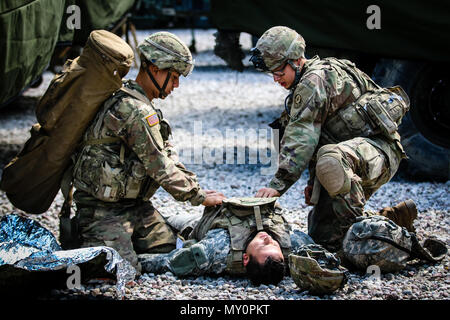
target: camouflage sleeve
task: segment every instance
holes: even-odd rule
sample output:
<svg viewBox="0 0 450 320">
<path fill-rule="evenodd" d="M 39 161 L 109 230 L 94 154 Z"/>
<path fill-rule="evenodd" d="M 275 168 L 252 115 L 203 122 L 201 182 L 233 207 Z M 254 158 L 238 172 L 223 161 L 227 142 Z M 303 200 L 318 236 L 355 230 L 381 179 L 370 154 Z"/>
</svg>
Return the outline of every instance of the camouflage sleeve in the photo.
<svg viewBox="0 0 450 320">
<path fill-rule="evenodd" d="M 183 172 L 188 176 L 192 177 L 193 179 L 197 179 L 196 175 L 192 172 L 187 169 L 186 168 L 182 162 L 180 162 L 179 158 L 178 153 L 175 147 L 170 141 L 166 140 L 165 142 L 164 140 L 164 147 L 168 155 L 172 160 L 177 168 Z"/>
<path fill-rule="evenodd" d="M 206 234 L 205 238 L 193 245 L 187 248 L 182 248 L 176 249 L 169 253 L 165 254 L 142 254 L 138 256 L 143 271 L 153 273 L 163 273 L 169 271 L 178 276 L 199 275 L 210 273 L 220 274 L 225 270 L 226 266 L 227 257 L 230 250 L 231 241 L 227 230 L 223 229 L 213 229 Z"/>
<path fill-rule="evenodd" d="M 184 165 L 180 162 L 179 158 L 178 153 L 174 145 L 169 140 L 165 140 L 164 143 L 164 148 L 169 158 L 173 161 L 176 166 L 179 166 L 184 168 Z"/>
<path fill-rule="evenodd" d="M 321 122 L 322 114 L 328 99 L 324 80 L 315 74 L 311 74 L 308 78 L 304 79 L 299 83 L 294 91 L 290 113 L 290 119 L 287 125 L 280 145 L 279 164 L 278 170 L 268 186 L 277 190 L 282 194 L 286 192 L 299 178 L 313 155 L 319 141 L 321 130 Z"/>
<path fill-rule="evenodd" d="M 148 175 L 153 179 L 177 200 L 182 201 L 189 200 L 192 205 L 198 205 L 202 203 L 206 197 L 205 193 L 201 188 L 195 175 L 189 172 L 181 165 L 174 162 L 170 155 L 171 149 L 165 149 L 164 143 L 160 131 L 159 119 L 154 109 L 147 105 L 137 100 L 130 98 L 124 98 L 112 108 L 108 112 L 105 118 L 106 125 L 118 136 L 134 151 L 145 167 Z"/>
</svg>

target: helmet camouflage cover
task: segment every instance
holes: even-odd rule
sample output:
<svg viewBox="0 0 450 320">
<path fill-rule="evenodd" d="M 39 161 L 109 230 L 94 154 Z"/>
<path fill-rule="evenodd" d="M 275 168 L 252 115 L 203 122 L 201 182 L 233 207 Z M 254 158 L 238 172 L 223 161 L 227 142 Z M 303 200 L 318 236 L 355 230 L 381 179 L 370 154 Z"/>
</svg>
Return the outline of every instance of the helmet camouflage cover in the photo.
<svg viewBox="0 0 450 320">
<path fill-rule="evenodd" d="M 309 244 L 302 246 L 289 255 L 289 265 L 291 276 L 298 287 L 303 290 L 307 290 L 312 294 L 322 295 L 323 294 L 329 294 L 343 287 L 347 281 L 347 271 L 344 267 L 340 266 L 340 259 L 333 254 L 329 252 L 321 246 L 317 244 Z"/>
<path fill-rule="evenodd" d="M 410 253 L 412 246 L 412 239 L 411 235 L 406 229 L 399 226 L 389 219 L 382 216 L 375 215 L 367 217 L 358 217 L 353 225 L 349 228 L 343 241 L 343 251 L 346 259 L 359 269 L 366 270 L 369 265 L 376 265 L 380 268 L 381 272 L 396 272 L 404 268 L 410 257 Z"/>
<path fill-rule="evenodd" d="M 192 58 L 192 55 L 188 47 L 175 35 L 168 32 L 163 31 L 152 34 L 146 38 L 137 46 L 140 52 L 147 60 L 155 65 L 160 69 L 172 69 L 186 77 L 192 72 L 194 66 L 194 62 Z"/>
<path fill-rule="evenodd" d="M 264 32 L 264 33 L 257 42 L 256 47 L 251 50 L 253 54 L 260 54 L 267 70 L 263 71 L 272 71 L 281 66 L 288 60 L 295 60 L 301 57 L 304 57 L 305 45 L 305 41 L 301 35 L 294 30 L 284 26 L 277 26 L 271 28 Z M 257 68 L 259 67 L 255 64 Z"/>
</svg>

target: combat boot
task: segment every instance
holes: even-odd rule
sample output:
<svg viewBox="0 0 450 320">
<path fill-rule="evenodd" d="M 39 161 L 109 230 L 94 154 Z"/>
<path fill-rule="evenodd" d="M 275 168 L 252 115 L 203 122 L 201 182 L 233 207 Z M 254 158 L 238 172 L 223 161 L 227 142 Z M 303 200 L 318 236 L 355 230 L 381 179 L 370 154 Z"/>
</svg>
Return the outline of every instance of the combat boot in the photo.
<svg viewBox="0 0 450 320">
<path fill-rule="evenodd" d="M 387 217 L 398 225 L 406 228 L 410 232 L 415 232 L 415 229 L 413 223 L 417 216 L 417 209 L 415 204 L 413 200 L 409 199 L 402 202 L 393 207 L 386 207 L 380 210 L 378 214 Z"/>
</svg>

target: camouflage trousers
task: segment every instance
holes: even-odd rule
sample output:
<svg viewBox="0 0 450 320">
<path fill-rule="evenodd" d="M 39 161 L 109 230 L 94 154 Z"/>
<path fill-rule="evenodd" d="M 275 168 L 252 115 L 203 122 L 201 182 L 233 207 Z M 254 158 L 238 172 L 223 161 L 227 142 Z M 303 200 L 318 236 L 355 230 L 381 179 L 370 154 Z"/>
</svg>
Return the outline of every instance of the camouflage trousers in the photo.
<svg viewBox="0 0 450 320">
<path fill-rule="evenodd" d="M 401 151 L 397 149 L 393 142 L 389 142 L 382 139 L 356 138 L 336 144 L 325 145 L 317 152 L 317 163 L 321 157 L 332 157 L 337 160 L 337 168 L 344 171 L 344 181 L 342 189 L 330 194 L 321 184 L 319 189 L 316 185 L 314 190 L 320 190 L 318 200 L 308 216 L 308 233 L 316 243 L 323 245 L 326 249 L 335 252 L 341 249 L 343 239 L 347 231 L 354 222 L 358 216 L 374 214 L 364 211 L 364 205 L 373 193 L 390 180 L 397 170 L 402 156 Z M 316 178 L 314 184 L 319 183 Z"/>
<path fill-rule="evenodd" d="M 107 203 L 97 200 L 93 202 L 92 198 L 81 192 L 74 193 L 74 199 L 77 205 L 76 217 L 78 224 L 78 235 L 79 247 L 106 246 L 114 248 L 121 256 L 132 264 L 140 275 L 141 267 L 138 261 L 137 254 L 144 253 L 166 253 L 176 248 L 176 236 L 172 228 L 168 225 L 160 214 L 153 206 L 151 202 L 145 202 L 141 201 L 122 203 Z M 89 201 L 85 201 L 88 197 Z"/>
<path fill-rule="evenodd" d="M 178 213 L 171 211 L 173 212 L 166 212 L 161 214 L 167 224 L 184 240 L 188 240 L 188 236 L 195 227 L 202 217 L 204 212 L 192 213 Z"/>
</svg>

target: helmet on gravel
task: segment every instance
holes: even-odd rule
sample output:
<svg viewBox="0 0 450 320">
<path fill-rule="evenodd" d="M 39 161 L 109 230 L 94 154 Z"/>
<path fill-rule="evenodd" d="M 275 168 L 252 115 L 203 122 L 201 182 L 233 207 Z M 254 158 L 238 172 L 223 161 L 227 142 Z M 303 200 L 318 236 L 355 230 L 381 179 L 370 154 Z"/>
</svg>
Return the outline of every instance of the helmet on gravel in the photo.
<svg viewBox="0 0 450 320">
<path fill-rule="evenodd" d="M 291 276 L 298 287 L 303 290 L 307 290 L 312 294 L 320 295 L 325 294 L 329 294 L 343 287 L 347 281 L 347 271 L 344 267 L 340 266 L 340 259 L 336 257 L 321 246 L 317 244 L 311 244 L 302 246 L 289 255 L 289 265 Z"/>
</svg>

